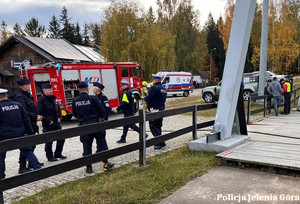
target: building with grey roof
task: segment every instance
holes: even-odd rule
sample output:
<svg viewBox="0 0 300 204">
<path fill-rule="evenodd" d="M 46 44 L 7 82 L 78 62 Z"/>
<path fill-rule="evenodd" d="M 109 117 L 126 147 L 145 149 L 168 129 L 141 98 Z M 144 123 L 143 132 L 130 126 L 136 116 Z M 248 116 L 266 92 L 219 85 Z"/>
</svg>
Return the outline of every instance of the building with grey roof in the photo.
<svg viewBox="0 0 300 204">
<path fill-rule="evenodd" d="M 66 63 L 74 62 L 91 63 L 103 63 L 106 61 L 104 57 L 100 55 L 100 52 L 98 48 L 89 47 L 80 45 L 74 45 L 66 40 L 62 39 L 43 38 L 23 36 L 19 37 L 17 36 L 13 36 L 0 45 L 0 88 L 8 89 L 10 93 L 14 92 L 18 87 L 16 82 L 19 78 L 19 74 L 18 69 L 25 60 L 29 63 L 34 66 L 42 66 L 47 63 L 59 63 L 57 62 Z"/>
</svg>

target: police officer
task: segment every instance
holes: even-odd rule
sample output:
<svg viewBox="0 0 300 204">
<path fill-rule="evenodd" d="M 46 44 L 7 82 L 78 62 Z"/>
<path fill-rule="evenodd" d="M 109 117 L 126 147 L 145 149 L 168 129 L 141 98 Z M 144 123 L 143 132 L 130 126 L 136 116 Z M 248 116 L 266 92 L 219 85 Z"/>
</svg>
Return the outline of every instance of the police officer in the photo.
<svg viewBox="0 0 300 204">
<path fill-rule="evenodd" d="M 97 98 L 98 98 L 105 109 L 106 110 L 103 116 L 103 119 L 107 121 L 108 119 L 109 113 L 111 112 L 112 108 L 111 108 L 107 97 L 105 96 L 104 91 L 105 86 L 100 83 L 96 82 L 94 82 L 93 85 L 93 92 Z"/>
<path fill-rule="evenodd" d="M 120 105 L 113 111 L 116 113 L 120 112 L 122 110 L 124 114 L 124 117 L 128 117 L 133 116 L 135 112 L 134 99 L 132 92 L 129 88 L 129 83 L 126 81 L 121 81 L 121 89 L 124 91 Z M 126 143 L 126 138 L 128 131 L 129 127 L 135 131 L 139 133 L 139 128 L 137 125 L 133 124 L 131 125 L 123 126 L 123 133 L 120 140 L 117 141 L 117 143 Z"/>
<path fill-rule="evenodd" d="M 43 96 L 39 97 L 38 100 L 37 108 L 38 114 L 42 116 L 43 117 L 42 121 L 43 129 L 43 133 L 57 130 L 61 130 L 61 111 L 59 106 L 56 101 L 56 97 L 53 95 L 52 86 L 49 84 L 42 84 Z M 58 158 L 62 159 L 66 159 L 67 157 L 62 155 L 63 148 L 65 141 L 64 139 L 56 142 L 56 149 L 53 155 L 52 146 L 53 142 L 46 143 L 45 146 L 46 156 L 49 162 L 57 161 Z"/>
<path fill-rule="evenodd" d="M 291 89 L 290 76 L 285 76 L 284 79 L 282 95 L 284 96 L 284 109 L 283 114 L 288 115 L 286 114 L 290 114 L 291 104 Z"/>
<path fill-rule="evenodd" d="M 149 112 L 151 113 L 161 111 L 165 109 L 165 104 L 167 93 L 166 89 L 162 86 L 161 81 L 161 77 L 158 75 L 152 75 L 153 81 L 153 85 L 150 89 L 147 96 L 143 99 L 147 102 L 147 107 Z M 163 118 L 159 118 L 152 121 L 149 121 L 150 130 L 154 137 L 160 136 L 162 133 L 162 124 Z M 166 146 L 165 142 L 160 143 L 154 146 L 155 149 L 161 149 L 161 148 Z"/>
<path fill-rule="evenodd" d="M 37 125 L 37 121 L 41 121 L 42 120 L 42 116 L 37 114 L 37 111 L 36 106 L 33 100 L 33 98 L 30 92 L 31 91 L 30 80 L 26 79 L 21 79 L 16 82 L 19 86 L 19 90 L 11 97 L 10 98 L 14 101 L 19 102 L 23 107 L 27 113 L 29 117 L 33 131 L 33 135 L 39 132 L 39 128 Z M 26 158 L 22 155 L 20 155 L 19 162 L 20 164 L 19 173 L 24 173 L 30 170 L 26 168 Z M 36 146 L 32 146 L 33 152 Z M 42 165 L 43 167 L 43 163 L 39 163 Z"/>
<path fill-rule="evenodd" d="M 88 84 L 84 82 L 80 82 L 78 87 L 80 94 L 78 97 L 73 100 L 72 105 L 73 114 L 78 120 L 80 125 L 84 125 L 99 122 L 99 119 L 104 117 L 102 116 L 106 114 L 106 111 L 100 101 L 94 96 L 89 95 Z M 92 147 L 93 139 L 96 138 L 97 148 L 96 152 L 100 152 L 103 151 L 108 150 L 107 143 L 105 138 L 105 134 L 98 132 L 90 134 L 80 136 L 80 140 L 83 144 L 83 156 L 92 154 Z M 106 171 L 112 168 L 114 165 L 113 163 L 109 163 L 106 159 L 103 163 L 103 170 Z M 93 173 L 92 164 L 87 165 L 86 173 L 89 174 Z"/>
<path fill-rule="evenodd" d="M 25 134 L 29 135 L 33 134 L 33 132 L 28 115 L 20 103 L 12 101 L 7 98 L 7 89 L 0 89 L 0 141 L 24 136 Z M 31 147 L 26 147 L 20 149 L 21 154 L 26 158 L 33 167 L 34 170 L 41 168 L 40 164 L 37 159 L 33 152 Z M 0 179 L 5 179 L 5 164 L 6 152 L 0 152 Z"/>
</svg>

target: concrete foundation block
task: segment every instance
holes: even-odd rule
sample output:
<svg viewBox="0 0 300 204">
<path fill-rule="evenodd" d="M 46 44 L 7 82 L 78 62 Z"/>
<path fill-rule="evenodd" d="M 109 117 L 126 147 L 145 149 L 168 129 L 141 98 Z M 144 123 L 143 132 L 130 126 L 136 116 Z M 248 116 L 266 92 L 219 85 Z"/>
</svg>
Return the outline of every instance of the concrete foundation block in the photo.
<svg viewBox="0 0 300 204">
<path fill-rule="evenodd" d="M 206 137 L 205 137 L 189 142 L 189 148 L 190 150 L 201 151 L 206 151 L 215 152 L 219 153 L 225 151 L 229 149 L 237 146 L 244 143 L 250 139 L 250 137 L 245 135 L 233 135 L 232 137 L 225 140 L 219 140 L 215 142 L 211 143 L 206 143 Z"/>
</svg>

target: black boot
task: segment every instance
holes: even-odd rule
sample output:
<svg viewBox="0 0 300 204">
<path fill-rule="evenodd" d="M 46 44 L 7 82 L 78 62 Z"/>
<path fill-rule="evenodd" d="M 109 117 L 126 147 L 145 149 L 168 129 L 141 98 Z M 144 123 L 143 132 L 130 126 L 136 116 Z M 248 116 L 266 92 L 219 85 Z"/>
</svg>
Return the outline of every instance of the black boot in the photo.
<svg viewBox="0 0 300 204">
<path fill-rule="evenodd" d="M 86 172 L 88 174 L 92 174 L 93 172 L 92 166 L 90 165 L 85 166 L 87 167 Z"/>
<path fill-rule="evenodd" d="M 19 161 L 20 165 L 18 173 L 21 174 L 32 171 L 26 167 L 26 160 L 21 160 L 23 161 Z"/>
</svg>

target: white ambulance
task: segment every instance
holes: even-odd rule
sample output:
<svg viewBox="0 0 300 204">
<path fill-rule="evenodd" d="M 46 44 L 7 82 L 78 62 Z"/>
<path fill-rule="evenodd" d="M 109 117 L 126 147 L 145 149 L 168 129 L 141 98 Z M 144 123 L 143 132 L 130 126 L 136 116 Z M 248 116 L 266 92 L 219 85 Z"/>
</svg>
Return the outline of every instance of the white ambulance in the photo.
<svg viewBox="0 0 300 204">
<path fill-rule="evenodd" d="M 162 71 L 155 74 L 162 77 L 162 83 L 163 85 L 167 90 L 168 95 L 174 95 L 172 96 L 182 95 L 185 97 L 187 97 L 193 90 L 193 77 L 191 73 L 187 72 L 178 72 L 166 71 Z"/>
</svg>

